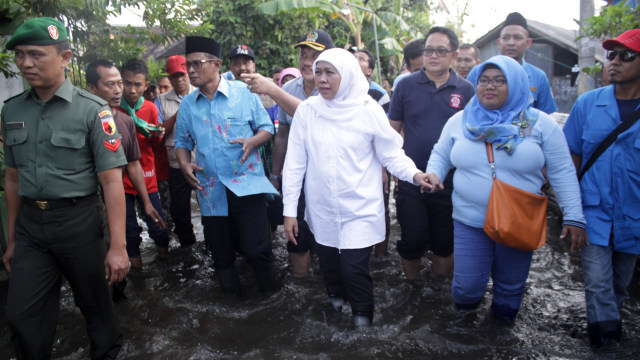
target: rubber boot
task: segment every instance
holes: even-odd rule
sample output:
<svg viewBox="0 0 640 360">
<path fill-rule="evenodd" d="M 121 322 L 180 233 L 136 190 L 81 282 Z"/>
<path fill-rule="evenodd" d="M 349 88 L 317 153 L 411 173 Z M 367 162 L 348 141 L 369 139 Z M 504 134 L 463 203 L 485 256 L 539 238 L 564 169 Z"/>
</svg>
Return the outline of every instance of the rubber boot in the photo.
<svg viewBox="0 0 640 360">
<path fill-rule="evenodd" d="M 223 292 L 239 296 L 241 291 L 240 282 L 238 275 L 236 271 L 235 266 L 224 268 L 215 268 L 216 275 L 220 283 Z"/>
<path fill-rule="evenodd" d="M 264 269 L 259 270 L 255 271 L 256 278 L 260 291 L 264 293 L 272 293 L 277 290 L 277 286 L 276 275 L 273 263 L 272 262 L 269 266 Z"/>
</svg>

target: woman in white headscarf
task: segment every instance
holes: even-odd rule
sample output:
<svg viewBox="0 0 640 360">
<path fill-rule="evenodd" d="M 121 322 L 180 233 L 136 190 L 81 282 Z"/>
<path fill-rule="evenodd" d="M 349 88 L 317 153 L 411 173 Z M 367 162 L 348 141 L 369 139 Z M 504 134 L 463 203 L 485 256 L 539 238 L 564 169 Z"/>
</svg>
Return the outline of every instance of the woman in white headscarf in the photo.
<svg viewBox="0 0 640 360">
<path fill-rule="evenodd" d="M 418 170 L 402 149 L 402 138 L 391 128 L 382 108 L 367 94 L 369 85 L 353 55 L 344 49 L 330 49 L 321 53 L 314 64 L 315 83 L 320 95 L 309 98 L 298 107 L 291 127 L 283 175 L 284 229 L 289 241 L 296 243 L 297 229 L 296 213 L 299 194 L 304 180 L 307 205 L 305 217 L 317 241 L 317 251 L 328 294 L 334 309 L 340 310 L 345 301 L 350 301 L 355 327 L 367 326 L 372 322 L 374 308 L 372 279 L 369 274 L 369 261 L 373 245 L 384 240 L 385 228 L 381 172 L 382 165 L 401 179 L 429 187 L 425 181 L 426 175 Z"/>
</svg>

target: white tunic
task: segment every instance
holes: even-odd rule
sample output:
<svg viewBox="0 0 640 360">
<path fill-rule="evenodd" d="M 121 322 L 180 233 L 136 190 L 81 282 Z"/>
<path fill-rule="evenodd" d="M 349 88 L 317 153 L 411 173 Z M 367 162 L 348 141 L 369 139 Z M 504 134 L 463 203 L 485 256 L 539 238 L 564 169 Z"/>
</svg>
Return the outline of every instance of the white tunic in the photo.
<svg viewBox="0 0 640 360">
<path fill-rule="evenodd" d="M 407 157 L 402 149 L 402 138 L 390 125 L 381 107 L 369 97 L 361 115 L 345 120 L 329 120 L 316 114 L 316 110 L 306 100 L 297 108 L 290 131 L 283 173 L 283 190 L 284 216 L 296 218 L 299 193 L 304 179 L 305 183 L 306 210 L 305 218 L 319 244 L 340 249 L 356 249 L 371 246 L 382 241 L 385 233 L 384 208 L 382 184 L 382 169 L 383 165 L 393 174 L 405 181 L 413 182 L 413 176 L 419 172 L 411 159 Z"/>
</svg>

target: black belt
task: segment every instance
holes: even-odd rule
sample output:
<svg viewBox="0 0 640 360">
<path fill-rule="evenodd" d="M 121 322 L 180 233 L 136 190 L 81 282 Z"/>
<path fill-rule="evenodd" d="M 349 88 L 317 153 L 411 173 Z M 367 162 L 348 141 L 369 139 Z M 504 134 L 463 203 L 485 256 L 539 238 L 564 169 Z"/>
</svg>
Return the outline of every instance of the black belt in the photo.
<svg viewBox="0 0 640 360">
<path fill-rule="evenodd" d="M 34 200 L 26 197 L 22 197 L 22 202 L 27 205 L 42 210 L 54 210 L 74 206 L 86 201 L 97 198 L 97 194 L 92 194 L 85 196 L 81 197 L 69 198 L 50 200 Z"/>
</svg>

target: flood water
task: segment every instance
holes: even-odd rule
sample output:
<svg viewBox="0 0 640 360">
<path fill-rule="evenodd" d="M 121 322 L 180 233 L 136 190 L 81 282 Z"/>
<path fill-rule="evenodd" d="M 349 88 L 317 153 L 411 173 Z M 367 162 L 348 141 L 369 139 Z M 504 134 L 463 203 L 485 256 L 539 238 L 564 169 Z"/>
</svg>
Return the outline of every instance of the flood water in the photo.
<svg viewBox="0 0 640 360">
<path fill-rule="evenodd" d="M 294 277 L 288 272 L 286 245 L 280 226 L 273 240 L 282 286 L 277 293 L 267 296 L 259 293 L 249 265 L 239 261 L 244 296 L 240 298 L 222 294 L 204 246 L 200 219 L 193 213 L 199 242 L 190 250 L 179 249 L 174 241 L 168 259 L 156 260 L 154 243 L 146 238 L 143 244 L 144 270 L 131 272 L 127 289 L 128 301 L 115 304 L 124 336 L 124 345 L 120 354 L 121 359 L 590 359 L 640 359 L 640 287 L 637 273 L 630 288 L 630 297 L 622 307 L 623 337 L 621 345 L 594 353 L 588 347 L 582 277 L 579 256 L 569 251 L 568 243 L 558 240 L 558 221 L 553 215 L 549 219 L 549 239 L 546 245 L 535 253 L 522 309 L 515 324 L 507 325 L 493 319 L 490 313 L 490 286 L 479 311 L 462 314 L 454 310 L 450 292 L 450 281 L 433 278 L 430 273 L 429 255 L 423 259 L 422 279 L 413 285 L 404 280 L 395 246 L 400 228 L 394 218 L 388 257 L 372 259 L 371 270 L 374 280 L 376 308 L 373 327 L 363 330 L 352 330 L 349 306 L 337 314 L 329 307 L 316 259 L 314 259 L 312 275 L 302 278 Z M 74 311 L 72 293 L 64 284 L 54 350 L 55 359 L 85 359 L 89 357 L 88 343 L 83 318 Z M 6 273 L 0 272 L 0 323 L 0 360 L 14 357 L 5 315 L 7 287 Z"/>
</svg>

